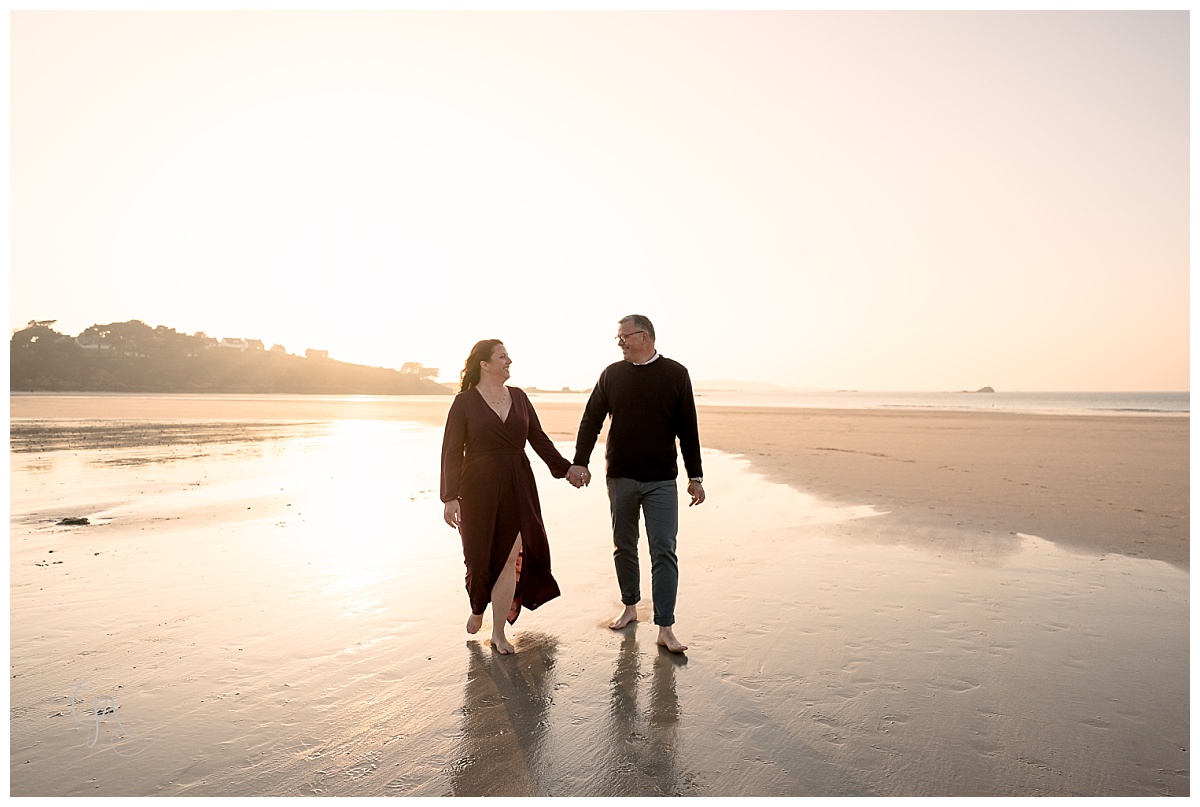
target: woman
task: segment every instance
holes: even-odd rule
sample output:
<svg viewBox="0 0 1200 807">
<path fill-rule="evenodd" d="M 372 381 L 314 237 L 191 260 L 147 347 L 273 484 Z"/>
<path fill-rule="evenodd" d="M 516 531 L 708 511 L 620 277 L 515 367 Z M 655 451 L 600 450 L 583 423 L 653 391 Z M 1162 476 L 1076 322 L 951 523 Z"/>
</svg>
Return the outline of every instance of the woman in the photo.
<svg viewBox="0 0 1200 807">
<path fill-rule="evenodd" d="M 514 624 L 522 606 L 535 609 L 561 593 L 551 573 L 550 554 L 533 473 L 524 449 L 527 440 L 557 479 L 565 476 L 570 466 L 545 433 L 526 394 L 518 388 L 505 386 L 512 362 L 500 340 L 482 340 L 473 347 L 461 374 L 460 391 L 451 405 L 447 418 L 442 449 L 441 492 L 446 523 L 459 531 L 462 540 L 471 613 L 466 628 L 471 635 L 479 631 L 488 602 L 493 606 L 492 646 L 503 655 L 515 652 L 505 635 L 505 619 Z"/>
</svg>

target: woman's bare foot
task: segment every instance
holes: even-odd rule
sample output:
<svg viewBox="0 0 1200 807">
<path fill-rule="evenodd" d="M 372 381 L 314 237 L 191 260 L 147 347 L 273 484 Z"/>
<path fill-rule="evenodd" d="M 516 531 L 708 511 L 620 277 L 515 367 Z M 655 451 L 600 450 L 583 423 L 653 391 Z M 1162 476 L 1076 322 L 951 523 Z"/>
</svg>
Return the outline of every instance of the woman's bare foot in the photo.
<svg viewBox="0 0 1200 807">
<path fill-rule="evenodd" d="M 475 634 L 480 630 L 483 620 L 483 614 L 474 614 L 472 613 L 466 624 L 466 632 L 469 634 Z"/>
<path fill-rule="evenodd" d="M 682 644 L 675 636 L 671 627 L 660 626 L 659 634 L 656 643 L 660 646 L 666 647 L 670 651 L 676 653 L 681 653 L 687 650 L 687 646 Z"/>
<path fill-rule="evenodd" d="M 609 627 L 614 630 L 622 629 L 632 622 L 638 621 L 637 618 L 636 606 L 630 605 L 626 605 L 621 614 L 609 623 Z"/>
<path fill-rule="evenodd" d="M 491 640 L 493 649 L 501 654 L 515 654 L 515 649 L 504 635 L 499 635 L 493 634 Z"/>
</svg>

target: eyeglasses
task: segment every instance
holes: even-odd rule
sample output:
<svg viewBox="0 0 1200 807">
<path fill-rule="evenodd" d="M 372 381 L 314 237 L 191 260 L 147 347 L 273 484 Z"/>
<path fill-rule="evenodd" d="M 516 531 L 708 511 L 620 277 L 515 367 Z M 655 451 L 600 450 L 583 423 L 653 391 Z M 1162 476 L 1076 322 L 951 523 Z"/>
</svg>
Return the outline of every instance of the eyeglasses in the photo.
<svg viewBox="0 0 1200 807">
<path fill-rule="evenodd" d="M 643 330 L 639 330 L 626 334 L 620 334 L 615 337 L 615 339 L 618 345 L 625 344 L 627 338 L 637 334 L 643 334 L 648 333 Z"/>
</svg>

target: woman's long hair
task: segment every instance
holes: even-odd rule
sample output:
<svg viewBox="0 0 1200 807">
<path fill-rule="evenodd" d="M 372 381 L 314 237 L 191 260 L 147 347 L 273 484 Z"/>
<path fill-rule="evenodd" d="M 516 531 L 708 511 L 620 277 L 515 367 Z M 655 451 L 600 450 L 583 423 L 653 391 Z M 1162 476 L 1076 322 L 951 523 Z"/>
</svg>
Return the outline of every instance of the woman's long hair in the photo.
<svg viewBox="0 0 1200 807">
<path fill-rule="evenodd" d="M 501 340 L 495 339 L 486 339 L 476 343 L 467 358 L 460 376 L 460 392 L 464 392 L 478 385 L 481 375 L 480 362 L 491 361 L 493 351 L 496 346 L 503 344 Z"/>
</svg>

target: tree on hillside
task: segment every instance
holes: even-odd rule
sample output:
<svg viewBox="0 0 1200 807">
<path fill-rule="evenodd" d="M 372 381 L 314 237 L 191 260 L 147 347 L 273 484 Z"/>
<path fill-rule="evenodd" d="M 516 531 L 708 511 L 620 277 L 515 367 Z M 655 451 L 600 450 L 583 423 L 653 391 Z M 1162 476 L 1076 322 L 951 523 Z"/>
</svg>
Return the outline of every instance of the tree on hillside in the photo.
<svg viewBox="0 0 1200 807">
<path fill-rule="evenodd" d="M 35 344 L 47 345 L 68 337 L 50 328 L 46 323 L 54 323 L 54 320 L 40 322 L 32 320 L 28 327 L 14 333 L 11 342 L 12 347 L 28 348 Z"/>
<path fill-rule="evenodd" d="M 165 326 L 151 327 L 139 320 L 92 325 L 73 338 L 48 327 L 56 321 L 32 321 L 29 326 L 14 333 L 10 341 L 10 389 L 28 391 L 51 390 L 71 391 L 305 393 L 422 394 L 446 394 L 446 389 L 429 380 L 438 370 L 417 364 L 408 372 L 349 364 L 329 359 L 326 351 L 307 351 L 310 356 L 324 359 L 314 362 L 279 351 L 252 350 L 248 351 L 208 350 L 217 341 L 201 333 L 186 335 Z"/>
<path fill-rule="evenodd" d="M 39 384 L 52 384 L 54 379 L 71 374 L 73 361 L 78 348 L 70 337 L 55 331 L 41 322 L 36 322 L 30 326 L 15 333 L 10 341 L 10 386 L 13 379 L 26 376 Z"/>
<path fill-rule="evenodd" d="M 426 368 L 422 363 L 416 362 L 406 362 L 401 367 L 400 372 L 405 375 L 414 375 L 420 380 L 436 378 L 441 374 L 439 368 Z"/>
</svg>

